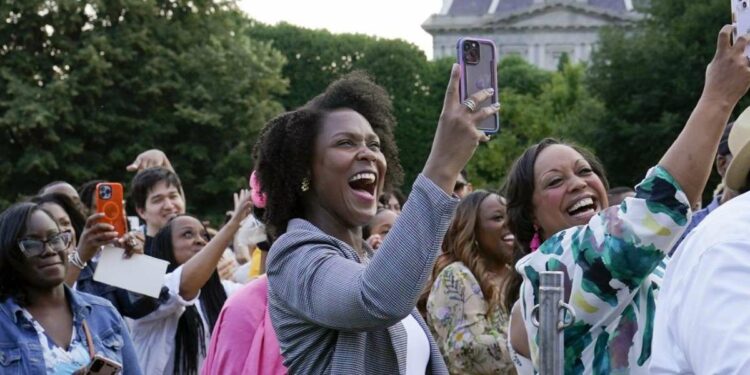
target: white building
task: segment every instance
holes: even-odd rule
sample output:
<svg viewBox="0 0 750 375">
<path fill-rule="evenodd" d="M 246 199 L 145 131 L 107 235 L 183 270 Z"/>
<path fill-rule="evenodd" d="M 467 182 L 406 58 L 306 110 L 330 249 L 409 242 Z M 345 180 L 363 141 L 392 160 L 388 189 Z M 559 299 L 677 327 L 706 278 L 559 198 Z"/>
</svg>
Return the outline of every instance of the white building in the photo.
<svg viewBox="0 0 750 375">
<path fill-rule="evenodd" d="M 500 57 L 515 54 L 523 56 L 528 62 L 545 69 L 555 69 L 561 56 L 565 53 L 574 62 L 588 61 L 598 40 L 598 32 L 602 27 L 611 25 L 629 27 L 642 16 L 634 11 L 631 0 L 444 0 L 443 7 L 439 14 L 433 15 L 424 22 L 422 28 L 433 36 L 433 58 L 456 57 L 456 41 L 463 36 L 474 36 L 493 40 L 498 47 Z"/>
</svg>

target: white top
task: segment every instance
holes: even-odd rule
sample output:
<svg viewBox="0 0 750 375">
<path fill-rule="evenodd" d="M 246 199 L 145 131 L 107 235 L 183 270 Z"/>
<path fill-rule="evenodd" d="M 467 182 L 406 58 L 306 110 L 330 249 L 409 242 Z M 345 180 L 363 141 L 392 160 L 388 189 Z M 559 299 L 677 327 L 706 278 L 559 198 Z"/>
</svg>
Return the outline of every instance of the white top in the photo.
<svg viewBox="0 0 750 375">
<path fill-rule="evenodd" d="M 652 374 L 750 374 L 750 286 L 750 202 L 750 194 L 743 194 L 718 208 L 713 212 L 688 235 L 677 250 L 667 268 L 657 305 L 652 346 L 653 350 L 650 368 Z"/>
<path fill-rule="evenodd" d="M 401 321 L 407 333 L 406 375 L 425 375 L 430 357 L 430 345 L 427 336 L 422 328 L 413 316 L 410 314 Z"/>
<path fill-rule="evenodd" d="M 194 299 L 186 301 L 179 294 L 179 286 L 181 277 L 182 265 L 172 272 L 165 275 L 165 285 L 169 291 L 169 299 L 161 304 L 157 309 L 144 317 L 133 321 L 131 328 L 131 334 L 141 368 L 144 374 L 174 374 L 174 362 L 175 337 L 179 320 L 187 306 L 195 305 L 203 322 L 205 339 L 207 350 L 210 339 L 207 322 L 203 314 L 199 299 L 200 291 Z M 242 285 L 221 280 L 228 297 Z M 199 358 L 198 368 L 201 369 L 203 358 Z"/>
</svg>

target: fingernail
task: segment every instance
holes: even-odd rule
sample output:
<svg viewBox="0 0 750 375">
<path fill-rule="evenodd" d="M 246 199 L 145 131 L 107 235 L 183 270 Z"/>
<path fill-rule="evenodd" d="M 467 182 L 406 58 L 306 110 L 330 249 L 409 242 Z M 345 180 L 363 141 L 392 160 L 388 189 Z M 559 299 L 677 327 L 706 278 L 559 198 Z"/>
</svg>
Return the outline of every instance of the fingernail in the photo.
<svg viewBox="0 0 750 375">
<path fill-rule="evenodd" d="M 499 109 L 501 105 L 500 105 L 499 101 L 498 103 L 494 103 L 492 106 L 497 109 Z"/>
<path fill-rule="evenodd" d="M 485 91 L 487 91 L 487 93 L 491 95 L 495 93 L 493 92 L 495 92 L 493 88 L 489 88 Z"/>
</svg>

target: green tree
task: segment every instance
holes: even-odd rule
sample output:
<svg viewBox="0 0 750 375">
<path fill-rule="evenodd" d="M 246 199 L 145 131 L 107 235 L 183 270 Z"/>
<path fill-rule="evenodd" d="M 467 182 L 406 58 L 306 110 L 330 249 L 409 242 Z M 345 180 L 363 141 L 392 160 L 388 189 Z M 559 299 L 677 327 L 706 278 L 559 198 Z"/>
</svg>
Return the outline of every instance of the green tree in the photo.
<svg viewBox="0 0 750 375">
<path fill-rule="evenodd" d="M 603 104 L 589 92 L 585 84 L 585 68 L 580 65 L 565 64 L 559 72 L 548 72 L 535 67 L 519 57 L 510 57 L 501 61 L 499 69 L 501 112 L 501 131 L 490 143 L 482 145 L 467 167 L 472 181 L 477 187 L 497 188 L 501 186 L 511 165 L 524 149 L 546 137 L 556 137 L 585 146 L 590 142 L 590 128 L 595 124 L 600 122 L 604 112 Z"/>
<path fill-rule="evenodd" d="M 428 62 L 423 52 L 413 45 L 399 40 L 387 40 L 356 34 L 333 34 L 325 30 L 312 30 L 284 23 L 274 26 L 256 22 L 248 31 L 251 38 L 268 41 L 286 56 L 287 63 L 283 71 L 290 84 L 288 94 L 280 98 L 287 109 L 297 108 L 323 91 L 330 82 L 353 70 L 363 70 L 369 73 L 375 81 L 385 87 L 391 96 L 398 125 L 395 132 L 400 151 L 400 158 L 405 171 L 404 189 L 408 189 L 425 162 L 430 149 L 435 127 L 442 107 L 442 99 L 446 85 L 432 85 L 435 80 L 442 83 L 441 77 L 448 78 L 450 74 L 450 64 L 441 63 L 433 64 Z"/>
<path fill-rule="evenodd" d="M 690 1 L 668 0 L 653 0 L 639 9 L 647 14 L 637 27 L 628 32 L 612 29 L 602 32 L 600 45 L 593 58 L 587 81 L 593 92 L 601 98 L 607 109 L 607 114 L 603 121 L 591 130 L 591 144 L 607 166 L 613 185 L 631 185 L 640 181 L 648 167 L 654 165 L 682 128 L 701 93 L 705 77 L 705 69 L 714 54 L 718 32 L 723 25 L 731 22 L 728 2 L 722 0 Z M 711 183 L 705 193 L 710 195 Z"/>
<path fill-rule="evenodd" d="M 128 182 L 130 177 L 123 168 L 141 151 L 155 146 L 166 151 L 181 177 L 189 198 L 189 210 L 200 214 L 221 212 L 231 206 L 230 193 L 242 186 L 251 167 L 250 151 L 257 132 L 267 120 L 282 110 L 275 97 L 286 92 L 287 83 L 280 74 L 285 58 L 267 43 L 254 40 L 247 35 L 248 21 L 229 1 L 195 0 L 85 0 L 17 0 L 0 3 L 0 13 L 7 22 L 0 22 L 0 131 L 3 135 L 0 153 L 0 204 L 5 205 L 35 191 L 47 182 L 60 179 L 76 184 L 96 178 Z"/>
</svg>

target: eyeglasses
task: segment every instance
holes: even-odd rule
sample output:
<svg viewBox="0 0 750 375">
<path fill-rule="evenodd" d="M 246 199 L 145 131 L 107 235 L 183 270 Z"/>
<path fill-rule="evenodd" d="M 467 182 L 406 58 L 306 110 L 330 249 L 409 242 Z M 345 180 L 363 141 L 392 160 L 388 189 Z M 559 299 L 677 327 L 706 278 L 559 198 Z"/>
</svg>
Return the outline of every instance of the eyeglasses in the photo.
<svg viewBox="0 0 750 375">
<path fill-rule="evenodd" d="M 56 252 L 62 251 L 66 249 L 72 240 L 72 231 L 64 231 L 52 236 L 45 241 L 33 239 L 22 239 L 18 241 L 18 245 L 22 253 L 28 258 L 40 255 L 44 253 L 47 245 L 49 245 L 50 249 Z"/>
</svg>

